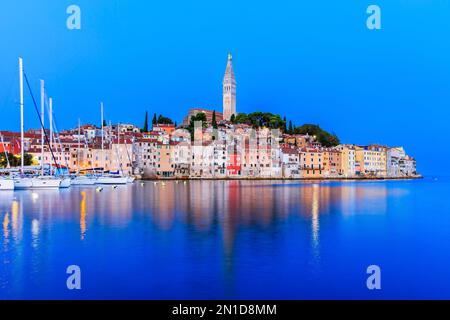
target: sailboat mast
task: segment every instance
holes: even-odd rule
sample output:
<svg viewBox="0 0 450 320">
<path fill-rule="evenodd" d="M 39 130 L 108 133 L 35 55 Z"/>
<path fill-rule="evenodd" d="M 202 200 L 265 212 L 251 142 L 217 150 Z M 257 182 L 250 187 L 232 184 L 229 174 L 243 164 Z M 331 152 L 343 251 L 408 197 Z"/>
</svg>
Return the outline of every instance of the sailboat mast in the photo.
<svg viewBox="0 0 450 320">
<path fill-rule="evenodd" d="M 50 96 L 49 101 L 49 116 L 50 134 L 50 141 L 49 146 L 50 150 L 53 150 L 53 106 L 52 99 Z M 53 174 L 53 170 L 51 170 L 51 174 Z"/>
<path fill-rule="evenodd" d="M 41 175 L 44 175 L 44 127 L 44 120 L 45 122 L 44 115 L 45 95 L 45 85 L 44 80 L 40 80 L 41 88 L 41 116 L 40 114 L 42 124 L 41 127 Z"/>
<path fill-rule="evenodd" d="M 104 149 L 104 125 L 103 127 L 104 121 L 104 111 L 103 102 L 101 102 L 101 152 L 102 150 L 101 154 L 103 171 L 104 171 L 105 162 Z"/>
<path fill-rule="evenodd" d="M 23 175 L 24 171 L 24 101 L 23 80 L 23 61 L 21 57 L 19 57 L 19 76 L 20 96 L 20 104 L 21 132 L 21 172 Z"/>
<path fill-rule="evenodd" d="M 52 99 L 50 96 L 49 101 L 49 116 L 50 134 L 50 147 L 53 151 L 53 106 Z"/>
<path fill-rule="evenodd" d="M 80 137 L 81 133 L 80 124 L 80 119 L 78 119 L 78 142 L 77 159 L 77 173 L 79 173 L 80 169 L 80 159 L 79 161 L 80 153 Z"/>
<path fill-rule="evenodd" d="M 117 126 L 117 156 L 119 164 L 120 172 L 121 170 L 120 174 L 123 175 L 122 162 L 121 164 L 120 153 L 120 123 L 118 123 Z"/>
</svg>

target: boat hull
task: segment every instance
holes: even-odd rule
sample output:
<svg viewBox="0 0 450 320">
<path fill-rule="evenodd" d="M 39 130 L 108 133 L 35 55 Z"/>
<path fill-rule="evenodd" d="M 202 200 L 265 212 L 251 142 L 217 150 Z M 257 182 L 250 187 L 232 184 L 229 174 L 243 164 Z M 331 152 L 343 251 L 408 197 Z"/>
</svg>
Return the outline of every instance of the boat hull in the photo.
<svg viewBox="0 0 450 320">
<path fill-rule="evenodd" d="M 96 183 L 97 179 L 98 178 L 89 177 L 85 177 L 81 176 L 79 177 L 75 177 L 71 182 L 72 185 L 93 185 Z"/>
<path fill-rule="evenodd" d="M 47 178 L 33 178 L 32 181 L 32 189 L 50 189 L 59 188 L 61 183 L 61 179 Z"/>
<path fill-rule="evenodd" d="M 96 183 L 99 184 L 110 184 L 114 185 L 119 184 L 127 184 L 127 177 L 99 177 Z"/>
<path fill-rule="evenodd" d="M 15 189 L 15 185 L 13 180 L 9 179 L 0 179 L 0 190 L 13 190 Z"/>
<path fill-rule="evenodd" d="M 31 178 L 17 178 L 13 180 L 14 182 L 14 189 L 20 190 L 27 189 L 31 189 L 33 185 L 32 180 Z"/>
<path fill-rule="evenodd" d="M 61 188 L 69 188 L 71 185 L 71 179 L 69 178 L 64 178 L 61 180 L 60 187 Z"/>
</svg>

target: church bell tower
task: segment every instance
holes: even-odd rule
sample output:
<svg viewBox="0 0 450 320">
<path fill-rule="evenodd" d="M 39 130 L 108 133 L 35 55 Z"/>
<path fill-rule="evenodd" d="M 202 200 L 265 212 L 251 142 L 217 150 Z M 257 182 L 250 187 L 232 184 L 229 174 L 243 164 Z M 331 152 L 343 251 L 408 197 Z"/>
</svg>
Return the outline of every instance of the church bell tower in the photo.
<svg viewBox="0 0 450 320">
<path fill-rule="evenodd" d="M 224 120 L 229 120 L 233 114 L 236 115 L 236 82 L 234 73 L 232 65 L 232 58 L 231 54 L 228 54 L 228 60 L 226 69 L 223 81 L 223 116 Z"/>
</svg>

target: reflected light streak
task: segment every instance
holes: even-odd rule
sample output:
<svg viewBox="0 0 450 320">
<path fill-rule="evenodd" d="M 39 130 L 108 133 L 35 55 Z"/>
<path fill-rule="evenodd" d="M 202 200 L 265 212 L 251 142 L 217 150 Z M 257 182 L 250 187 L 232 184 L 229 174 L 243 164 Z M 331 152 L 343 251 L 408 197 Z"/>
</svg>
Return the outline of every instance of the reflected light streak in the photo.
<svg viewBox="0 0 450 320">
<path fill-rule="evenodd" d="M 81 194 L 82 198 L 80 204 L 80 236 L 81 240 L 84 240 L 86 231 L 86 193 L 84 190 Z"/>
<path fill-rule="evenodd" d="M 312 205 L 312 210 L 311 214 L 312 218 L 311 224 L 312 222 L 312 246 L 315 259 L 319 259 L 319 232 L 320 228 L 319 219 L 319 193 L 320 189 L 318 185 L 316 183 L 314 186 L 313 184 Z"/>
<path fill-rule="evenodd" d="M 31 225 L 32 241 L 32 245 L 33 247 L 37 247 L 38 246 L 38 242 L 39 230 L 40 229 L 39 224 L 39 220 L 35 219 L 33 219 Z"/>
<path fill-rule="evenodd" d="M 4 217 L 3 224 L 3 231 L 4 239 L 7 240 L 9 236 L 9 216 L 8 212 L 7 212 Z"/>
<path fill-rule="evenodd" d="M 15 200 L 12 203 L 12 209 L 11 207 L 12 215 L 12 225 L 13 235 L 16 240 L 18 238 L 19 226 L 19 202 Z"/>
</svg>

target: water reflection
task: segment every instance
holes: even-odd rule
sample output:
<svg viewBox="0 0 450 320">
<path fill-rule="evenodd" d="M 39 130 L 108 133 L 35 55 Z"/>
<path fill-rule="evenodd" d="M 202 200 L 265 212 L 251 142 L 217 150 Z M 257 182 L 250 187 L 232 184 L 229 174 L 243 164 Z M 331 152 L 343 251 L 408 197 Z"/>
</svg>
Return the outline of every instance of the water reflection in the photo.
<svg viewBox="0 0 450 320">
<path fill-rule="evenodd" d="M 7 240 L 8 242 L 9 234 L 9 214 L 7 211 L 4 216 L 3 223 L 3 231 L 4 243 L 6 244 Z"/>
<path fill-rule="evenodd" d="M 388 208 L 388 197 L 393 194 L 397 197 L 405 194 L 399 189 L 387 187 L 387 183 L 288 182 L 258 181 L 200 181 L 178 182 L 171 181 L 164 183 L 148 182 L 114 188 L 107 187 L 101 192 L 96 192 L 94 187 L 72 187 L 70 190 L 0 193 L 0 209 L 2 213 L 3 269 L 7 256 L 13 261 L 13 271 L 19 268 L 23 272 L 27 267 L 26 251 L 30 244 L 33 249 L 31 258 L 35 272 L 41 272 L 42 266 L 52 264 L 46 254 L 52 251 L 54 246 L 64 245 L 79 248 L 77 243 L 82 243 L 96 254 L 102 253 L 114 255 L 116 248 L 111 243 L 115 238 L 123 240 L 120 244 L 134 252 L 134 248 L 143 248 L 143 255 L 148 254 L 163 241 L 170 244 L 170 251 L 174 247 L 184 249 L 189 242 L 188 254 L 198 259 L 216 254 L 218 249 L 223 272 L 224 280 L 229 286 L 227 290 L 233 293 L 233 285 L 236 274 L 236 264 L 242 263 L 243 258 L 238 255 L 238 250 L 248 250 L 256 254 L 274 254 L 268 250 L 273 242 L 289 241 L 287 227 L 295 224 L 296 236 L 308 243 L 309 251 L 304 253 L 312 267 L 321 267 L 321 234 L 325 217 L 348 216 L 386 213 Z M 28 234 L 23 230 L 32 230 Z"/>
<path fill-rule="evenodd" d="M 86 192 L 82 190 L 81 195 L 82 197 L 80 205 L 80 231 L 81 235 L 79 239 L 84 240 L 86 231 Z"/>
<path fill-rule="evenodd" d="M 319 222 L 319 208 L 320 188 L 318 184 L 314 184 L 312 188 L 312 206 L 311 217 L 312 239 L 312 248 L 314 261 L 317 262 L 320 256 L 319 247 L 319 231 L 320 227 Z"/>
</svg>

